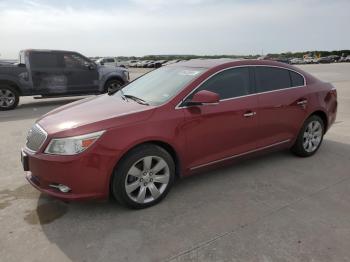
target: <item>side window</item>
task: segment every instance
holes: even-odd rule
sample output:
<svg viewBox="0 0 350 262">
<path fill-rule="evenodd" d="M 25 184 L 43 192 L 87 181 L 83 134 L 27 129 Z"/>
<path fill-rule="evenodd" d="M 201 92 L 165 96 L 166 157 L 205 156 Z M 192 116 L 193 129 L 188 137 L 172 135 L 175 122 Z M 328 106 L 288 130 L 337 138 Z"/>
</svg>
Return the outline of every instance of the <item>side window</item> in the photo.
<svg viewBox="0 0 350 262">
<path fill-rule="evenodd" d="M 303 86 L 304 86 L 305 82 L 304 84 L 304 78 L 299 74 L 295 72 L 291 71 L 290 70 L 290 75 L 292 83 L 292 87 Z"/>
<path fill-rule="evenodd" d="M 47 69 L 48 68 L 56 68 L 60 67 L 59 62 L 59 58 L 57 54 L 53 53 L 45 52 L 47 53 L 32 52 L 30 55 L 30 64 L 33 69 L 43 68 Z"/>
<path fill-rule="evenodd" d="M 81 69 L 86 67 L 89 63 L 89 61 L 84 58 L 83 57 L 73 53 L 68 53 L 63 55 L 64 63 L 66 68 L 77 68 Z"/>
<path fill-rule="evenodd" d="M 261 66 L 263 67 L 255 67 L 256 85 L 258 93 L 259 92 L 263 92 L 281 89 L 287 88 L 291 87 L 291 78 L 289 72 L 289 70 L 279 68 L 271 67 L 265 67 Z"/>
<path fill-rule="evenodd" d="M 242 96 L 250 94 L 250 88 L 249 67 L 238 68 L 230 69 L 226 70 L 215 75 L 208 80 L 199 87 L 196 91 L 197 92 L 202 90 L 206 90 L 214 92 L 220 95 L 220 99 L 224 99 Z"/>
</svg>

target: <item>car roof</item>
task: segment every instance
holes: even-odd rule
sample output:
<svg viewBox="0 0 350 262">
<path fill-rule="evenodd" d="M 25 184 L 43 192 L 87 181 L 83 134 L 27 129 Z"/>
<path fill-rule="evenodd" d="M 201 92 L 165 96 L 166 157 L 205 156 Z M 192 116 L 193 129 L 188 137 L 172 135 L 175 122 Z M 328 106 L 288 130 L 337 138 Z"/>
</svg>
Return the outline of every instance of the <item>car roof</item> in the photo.
<svg viewBox="0 0 350 262">
<path fill-rule="evenodd" d="M 27 49 L 20 51 L 23 52 L 21 51 L 28 52 L 48 52 L 46 53 L 54 52 L 59 53 L 57 52 L 64 53 L 77 53 L 76 51 L 68 50 L 70 51 L 66 50 L 58 50 L 42 49 Z"/>
<path fill-rule="evenodd" d="M 192 59 L 190 60 L 185 61 L 181 61 L 171 66 L 179 66 L 192 67 L 211 68 L 217 66 L 222 65 L 226 63 L 236 61 L 232 59 Z"/>
<path fill-rule="evenodd" d="M 170 67 L 192 67 L 212 69 L 217 67 L 221 68 L 237 66 L 244 66 L 257 65 L 257 66 L 261 65 L 281 67 L 288 68 L 293 70 L 297 69 L 296 68 L 288 64 L 271 60 L 267 60 L 245 59 L 231 59 L 224 58 L 220 59 L 194 59 L 186 61 L 183 61 L 176 63 L 168 65 Z"/>
</svg>

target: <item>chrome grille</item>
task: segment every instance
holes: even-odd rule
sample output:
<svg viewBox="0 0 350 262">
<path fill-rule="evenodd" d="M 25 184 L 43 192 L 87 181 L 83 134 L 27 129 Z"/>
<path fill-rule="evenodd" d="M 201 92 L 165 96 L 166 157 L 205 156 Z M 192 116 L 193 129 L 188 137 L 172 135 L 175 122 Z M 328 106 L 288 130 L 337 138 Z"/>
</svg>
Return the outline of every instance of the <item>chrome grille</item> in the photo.
<svg viewBox="0 0 350 262">
<path fill-rule="evenodd" d="M 47 133 L 37 124 L 35 124 L 29 131 L 27 136 L 26 147 L 30 150 L 36 152 L 38 151 L 45 141 L 47 137 Z"/>
</svg>

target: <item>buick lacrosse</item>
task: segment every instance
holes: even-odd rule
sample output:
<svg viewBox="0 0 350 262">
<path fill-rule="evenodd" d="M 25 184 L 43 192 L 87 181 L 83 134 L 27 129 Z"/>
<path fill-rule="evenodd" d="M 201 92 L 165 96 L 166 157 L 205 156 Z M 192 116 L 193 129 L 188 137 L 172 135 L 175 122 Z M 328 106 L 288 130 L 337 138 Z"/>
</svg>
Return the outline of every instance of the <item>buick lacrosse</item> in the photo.
<svg viewBox="0 0 350 262">
<path fill-rule="evenodd" d="M 288 148 L 298 156 L 305 157 L 313 155 L 319 148 L 325 133 L 335 121 L 337 109 L 337 93 L 334 87 L 293 66 L 272 61 L 250 60 L 219 60 L 193 60 L 174 64 L 152 71 L 128 84 L 120 90 L 74 102 L 58 108 L 41 117 L 29 131 L 26 144 L 21 153 L 22 164 L 28 181 L 38 190 L 63 200 L 102 199 L 112 195 L 121 203 L 131 208 L 143 208 L 156 204 L 167 195 L 176 177 L 182 177 L 214 167 L 230 163 L 236 159 L 261 152 Z"/>
</svg>

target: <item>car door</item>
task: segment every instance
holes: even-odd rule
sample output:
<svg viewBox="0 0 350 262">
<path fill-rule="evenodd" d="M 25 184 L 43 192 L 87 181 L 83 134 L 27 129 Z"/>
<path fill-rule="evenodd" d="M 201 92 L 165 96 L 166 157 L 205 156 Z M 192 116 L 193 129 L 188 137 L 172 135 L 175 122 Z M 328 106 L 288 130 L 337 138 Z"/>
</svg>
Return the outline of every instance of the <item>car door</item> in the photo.
<svg viewBox="0 0 350 262">
<path fill-rule="evenodd" d="M 46 51 L 40 52 L 34 51 L 29 53 L 29 65 L 31 78 L 33 85 L 33 90 L 34 94 L 43 95 L 61 94 L 65 92 L 67 82 L 63 70 L 63 64 L 60 55 L 56 52 L 52 52 Z"/>
<path fill-rule="evenodd" d="M 63 53 L 64 69 L 64 74 L 67 79 L 67 91 L 70 93 L 92 93 L 98 91 L 99 83 L 99 76 L 97 66 L 90 61 L 84 57 L 77 53 Z"/>
<path fill-rule="evenodd" d="M 306 106 L 308 99 L 307 89 L 305 85 L 305 81 L 303 76 L 297 72 L 290 70 L 277 67 L 259 66 L 255 68 L 256 89 L 258 93 L 258 102 L 259 106 L 258 110 L 259 120 L 259 130 L 260 128 L 258 146 L 260 147 L 269 146 L 275 144 L 287 142 L 293 139 L 298 133 L 301 126 L 307 115 Z"/>
<path fill-rule="evenodd" d="M 204 90 L 215 92 L 220 95 L 220 102 L 215 105 L 207 105 L 183 107 L 185 118 L 184 130 L 186 134 L 187 144 L 188 164 L 191 169 L 196 169 L 212 162 L 216 162 L 256 149 L 256 144 L 257 120 L 255 112 L 257 104 L 257 97 L 253 95 L 251 76 L 249 67 L 242 67 L 228 69 L 218 73 L 205 82 L 190 95 L 186 99 L 183 105 L 186 105 L 186 101 L 189 101 L 195 93 Z"/>
</svg>

